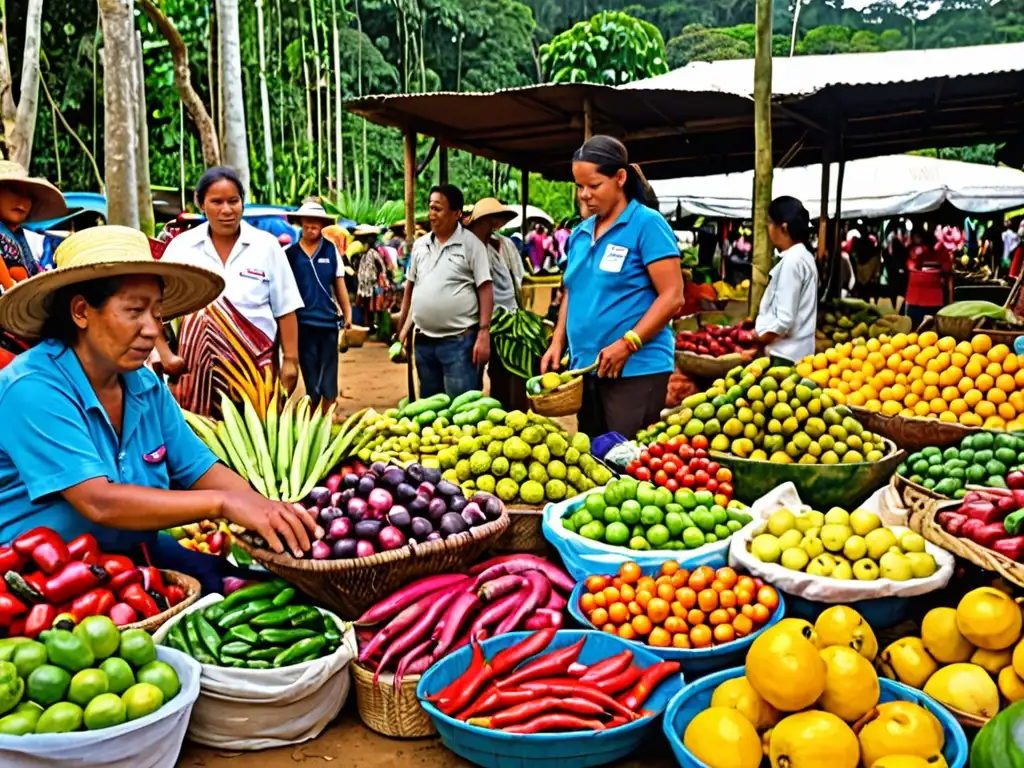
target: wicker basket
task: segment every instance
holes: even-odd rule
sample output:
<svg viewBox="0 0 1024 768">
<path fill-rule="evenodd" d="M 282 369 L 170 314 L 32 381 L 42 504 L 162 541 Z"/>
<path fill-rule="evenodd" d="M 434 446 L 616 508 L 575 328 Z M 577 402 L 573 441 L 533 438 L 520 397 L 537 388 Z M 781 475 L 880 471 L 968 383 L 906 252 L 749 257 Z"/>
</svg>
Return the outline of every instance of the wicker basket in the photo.
<svg viewBox="0 0 1024 768">
<path fill-rule="evenodd" d="M 142 629 L 148 632 L 153 633 L 167 621 L 182 612 L 198 599 L 201 593 L 201 585 L 195 578 L 180 572 L 166 570 L 161 572 L 165 585 L 173 585 L 180 586 L 185 592 L 185 598 L 175 606 L 153 617 L 119 627 L 122 632 L 131 629 Z"/>
<path fill-rule="evenodd" d="M 920 497 L 930 500 L 946 501 L 950 499 L 937 493 L 919 484 L 911 481 L 905 477 L 898 474 L 894 473 L 890 483 L 897 494 L 903 501 L 903 507 L 910 509 L 911 500 Z"/>
<path fill-rule="evenodd" d="M 960 341 L 970 340 L 977 322 L 977 318 L 965 317 L 948 317 L 940 315 L 935 315 L 935 326 L 936 330 L 940 336 L 951 336 Z"/>
<path fill-rule="evenodd" d="M 957 508 L 963 503 L 957 500 L 949 501 L 929 500 L 922 497 L 913 499 L 913 503 L 908 506 L 910 512 L 909 527 L 930 541 L 959 557 L 969 561 L 986 570 L 996 572 L 1017 586 L 1024 587 L 1024 566 L 992 550 L 946 532 L 935 519 L 940 512 Z"/>
<path fill-rule="evenodd" d="M 528 395 L 532 410 L 541 415 L 549 417 L 558 417 L 574 415 L 581 409 L 583 401 L 583 376 L 576 376 L 566 383 L 549 392 L 538 395 Z"/>
<path fill-rule="evenodd" d="M 858 406 L 850 406 L 856 417 L 866 429 L 879 434 L 893 441 L 900 447 L 911 452 L 919 450 L 929 446 L 942 447 L 958 444 L 964 437 L 983 430 L 979 427 L 972 427 L 940 421 L 936 419 L 883 415 Z"/>
<path fill-rule="evenodd" d="M 352 326 L 354 327 L 342 330 L 339 347 L 356 348 L 363 347 L 369 336 L 369 328 L 361 326 Z"/>
<path fill-rule="evenodd" d="M 508 507 L 510 525 L 493 546 L 493 551 L 501 553 L 520 553 L 543 554 L 547 552 L 549 545 L 542 532 L 543 507 Z"/>
<path fill-rule="evenodd" d="M 493 545 L 510 524 L 508 512 L 503 509 L 500 518 L 446 539 L 412 545 L 362 558 L 342 560 L 297 560 L 290 556 L 257 548 L 240 536 L 237 541 L 256 561 L 273 573 L 285 579 L 347 620 L 354 620 L 368 608 L 407 583 L 420 577 L 460 571 L 474 562 Z"/>
<path fill-rule="evenodd" d="M 939 702 L 942 706 L 946 708 L 964 728 L 981 729 L 992 719 L 962 711 L 941 702 Z"/>
<path fill-rule="evenodd" d="M 746 365 L 758 354 L 757 350 L 749 350 L 742 353 L 736 353 L 717 357 L 679 351 L 675 352 L 675 364 L 677 369 L 686 376 L 710 379 L 722 378 L 733 368 Z"/>
<path fill-rule="evenodd" d="M 397 693 L 393 685 L 394 675 L 389 672 L 382 672 L 377 685 L 373 684 L 373 671 L 354 661 L 352 667 L 357 706 L 360 717 L 366 726 L 377 733 L 394 738 L 422 738 L 436 735 L 436 730 L 430 718 L 419 703 L 416 692 L 420 675 L 411 675 L 404 678 Z"/>
<path fill-rule="evenodd" d="M 1004 344 L 1013 349 L 1015 340 L 1024 334 L 1024 327 L 1018 330 L 1012 330 L 988 327 L 990 322 L 990 318 L 983 318 L 975 328 L 972 335 L 983 334 L 987 335 L 992 340 L 994 344 Z"/>
</svg>

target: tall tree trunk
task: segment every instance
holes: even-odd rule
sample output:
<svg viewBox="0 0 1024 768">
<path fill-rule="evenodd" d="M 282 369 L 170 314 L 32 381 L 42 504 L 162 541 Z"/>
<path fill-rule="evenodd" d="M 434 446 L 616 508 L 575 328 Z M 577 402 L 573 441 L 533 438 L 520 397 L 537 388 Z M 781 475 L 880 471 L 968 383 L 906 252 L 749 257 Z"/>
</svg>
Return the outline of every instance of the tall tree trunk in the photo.
<svg viewBox="0 0 1024 768">
<path fill-rule="evenodd" d="M 360 0 L 355 0 L 355 12 L 358 36 L 357 61 L 357 94 L 361 97 L 363 94 L 362 71 L 363 59 L 363 33 L 360 6 Z"/>
<path fill-rule="evenodd" d="M 321 87 L 321 66 L 318 24 L 316 10 L 316 0 L 309 0 L 313 50 L 313 68 L 311 81 L 313 85 L 313 95 L 315 102 L 316 146 L 316 186 L 318 195 L 322 191 L 323 164 Z"/>
<path fill-rule="evenodd" d="M 11 133 L 16 119 L 17 105 L 13 96 L 13 82 L 10 70 L 8 51 L 7 26 L 7 14 L 0 14 L 0 115 L 3 125 L 3 132 L 5 137 Z"/>
<path fill-rule="evenodd" d="M 334 93 L 335 109 L 334 130 L 336 158 L 335 163 L 337 170 L 337 186 L 339 190 L 344 188 L 344 168 L 343 161 L 344 157 L 343 140 L 343 106 L 341 82 L 340 43 L 337 15 L 336 0 L 332 0 L 332 44 L 334 75 Z"/>
<path fill-rule="evenodd" d="M 156 227 L 149 165 L 148 116 L 146 100 L 144 66 L 141 34 L 135 29 L 134 42 L 133 72 L 134 110 L 136 137 L 136 157 L 137 191 L 140 229 L 148 236 L 153 237 L 156 233 Z"/>
<path fill-rule="evenodd" d="M 754 173 L 752 282 L 750 293 L 750 314 L 756 315 L 768 281 L 768 274 L 772 265 L 773 246 L 769 238 L 767 213 L 772 197 L 772 143 L 771 120 L 772 76 L 772 0 L 756 0 L 756 24 L 754 74 L 754 118 L 755 164 Z"/>
<path fill-rule="evenodd" d="M 135 98 L 133 90 L 134 40 L 131 0 L 98 0 L 102 19 L 103 37 L 105 136 L 105 168 L 108 223 L 139 228 L 136 164 L 136 136 L 133 105 Z"/>
<path fill-rule="evenodd" d="M 302 62 L 302 70 L 306 104 L 306 126 L 307 142 L 311 147 L 314 140 L 313 111 L 309 73 L 309 69 L 306 55 L 305 36 L 301 33 L 299 36 L 300 48 L 300 55 Z M 299 26 L 300 32 L 304 27 L 304 17 L 302 4 L 300 3 L 298 8 L 299 20 Z"/>
<path fill-rule="evenodd" d="M 250 182 L 250 171 L 246 132 L 245 107 L 242 82 L 238 6 L 238 0 L 218 0 L 218 21 L 220 43 L 219 56 L 222 71 L 221 98 L 225 120 L 221 140 L 224 162 L 235 169 L 241 178 L 247 198 Z"/>
<path fill-rule="evenodd" d="M 9 130 L 5 127 L 5 132 L 8 158 L 17 162 L 26 168 L 30 167 L 32 151 L 32 145 L 36 122 L 40 73 L 39 58 L 41 43 L 41 28 L 43 0 L 28 0 L 21 78 L 19 84 L 19 97 L 13 125 Z"/>
<path fill-rule="evenodd" d="M 137 0 L 138 4 L 168 43 L 172 57 L 175 88 L 182 103 L 199 132 L 204 163 L 209 167 L 220 165 L 220 146 L 214 122 L 198 94 L 192 85 L 187 47 L 175 25 L 152 0 Z"/>
<path fill-rule="evenodd" d="M 266 179 L 269 198 L 269 202 L 274 203 L 277 199 L 274 162 L 273 143 L 271 132 L 271 122 L 269 96 L 266 74 L 266 63 L 263 10 L 263 0 L 256 0 L 256 4 L 258 39 L 259 75 L 261 106 L 263 129 L 264 161 L 266 165 Z"/>
</svg>

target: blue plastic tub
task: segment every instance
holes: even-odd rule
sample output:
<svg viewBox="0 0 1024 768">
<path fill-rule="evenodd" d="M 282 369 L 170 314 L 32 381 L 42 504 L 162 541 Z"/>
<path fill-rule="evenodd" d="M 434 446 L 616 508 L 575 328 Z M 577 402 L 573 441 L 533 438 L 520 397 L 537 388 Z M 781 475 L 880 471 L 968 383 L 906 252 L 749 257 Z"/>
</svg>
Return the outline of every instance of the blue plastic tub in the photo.
<svg viewBox="0 0 1024 768">
<path fill-rule="evenodd" d="M 874 599 L 842 603 L 859 612 L 871 627 L 877 630 L 890 628 L 908 619 L 912 613 L 914 598 L 898 597 L 884 597 Z M 785 598 L 787 602 L 789 617 L 794 618 L 801 618 L 813 623 L 822 612 L 835 604 L 812 601 L 786 593 Z M 783 594 L 780 590 L 780 600 Z"/>
<path fill-rule="evenodd" d="M 603 732 L 563 733 L 527 735 L 511 734 L 468 725 L 444 714 L 424 699 L 443 688 L 467 669 L 472 650 L 467 646 L 448 656 L 429 669 L 418 682 L 417 693 L 422 705 L 432 720 L 446 747 L 467 760 L 485 768 L 536 768 L 540 766 L 557 766 L 561 768 L 585 768 L 609 763 L 630 754 L 650 736 L 669 700 L 683 687 L 683 674 L 663 681 L 643 706 L 656 715 Z M 634 663 L 645 668 L 661 661 L 656 655 L 611 635 L 596 631 L 560 630 L 547 650 L 566 647 L 586 637 L 579 662 L 590 665 L 628 649 L 634 652 Z M 516 632 L 486 640 L 482 645 L 485 656 L 491 657 L 501 650 L 525 639 L 530 633 Z"/>
<path fill-rule="evenodd" d="M 625 641 L 634 652 L 638 648 L 652 653 L 663 659 L 679 661 L 686 679 L 692 680 L 725 669 L 743 664 L 747 650 L 759 634 L 785 617 L 786 611 L 785 597 L 779 592 L 779 607 L 765 626 L 748 636 L 723 645 L 697 649 L 684 649 L 653 647 L 636 641 Z M 568 599 L 568 609 L 573 618 L 584 628 L 594 629 L 578 605 L 585 588 L 585 579 L 579 581 Z M 659 568 L 643 570 L 645 575 L 655 576 Z"/>
<path fill-rule="evenodd" d="M 672 699 L 664 716 L 663 729 L 679 764 L 685 768 L 707 768 L 684 746 L 683 737 L 687 726 L 696 715 L 709 707 L 712 695 L 717 686 L 726 681 L 744 675 L 744 669 L 741 667 L 722 671 L 687 685 Z M 937 717 L 943 728 L 945 739 L 943 754 L 950 768 L 964 768 L 967 762 L 969 750 L 967 739 L 963 729 L 946 709 L 934 700 L 920 691 L 888 679 L 880 678 L 880 702 L 903 700 L 913 702 L 924 707 Z"/>
</svg>

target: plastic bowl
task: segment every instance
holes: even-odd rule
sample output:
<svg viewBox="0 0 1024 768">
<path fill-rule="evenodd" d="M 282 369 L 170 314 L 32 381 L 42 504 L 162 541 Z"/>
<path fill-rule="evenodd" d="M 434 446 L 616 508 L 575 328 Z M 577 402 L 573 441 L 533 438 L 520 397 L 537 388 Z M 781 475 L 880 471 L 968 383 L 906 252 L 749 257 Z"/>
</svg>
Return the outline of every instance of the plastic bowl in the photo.
<svg viewBox="0 0 1024 768">
<path fill-rule="evenodd" d="M 689 684 L 673 697 L 665 713 L 663 729 L 679 764 L 685 768 L 708 768 L 705 764 L 697 759 L 683 743 L 683 736 L 688 725 L 695 716 L 709 707 L 712 695 L 717 686 L 726 681 L 744 675 L 744 669 L 741 667 L 722 671 Z M 943 753 L 949 768 L 964 768 L 967 762 L 969 749 L 964 730 L 949 712 L 932 698 L 903 684 L 880 677 L 880 702 L 900 700 L 909 701 L 923 706 L 937 718 L 942 726 L 945 738 Z"/>
<path fill-rule="evenodd" d="M 423 707 L 431 718 L 446 747 L 467 760 L 485 768 L 535 768 L 539 766 L 557 766 L 561 768 L 583 768 L 609 763 L 630 754 L 648 738 L 669 701 L 684 685 L 683 674 L 664 680 L 642 706 L 655 715 L 603 732 L 561 733 L 527 735 L 511 734 L 468 725 L 442 713 L 424 698 L 443 688 L 467 669 L 472 650 L 467 646 L 446 657 L 428 670 L 419 681 L 417 693 Z M 596 631 L 564 630 L 558 632 L 546 651 L 566 647 L 586 637 L 579 662 L 590 665 L 628 649 L 634 653 L 634 664 L 646 668 L 661 661 L 659 657 L 647 650 L 608 634 Z M 525 639 L 531 633 L 517 632 L 491 638 L 482 644 L 485 656 L 491 658 L 499 651 Z"/>
<path fill-rule="evenodd" d="M 908 619 L 914 610 L 914 598 L 890 596 L 860 601 L 850 601 L 841 603 L 855 610 L 865 619 L 870 626 L 877 630 L 890 628 Z M 786 593 L 785 598 L 787 602 L 790 617 L 804 619 L 813 623 L 822 612 L 837 603 L 826 603 L 813 601 Z M 784 593 L 780 592 L 780 602 Z"/>
<path fill-rule="evenodd" d="M 663 659 L 678 661 L 687 679 L 694 679 L 724 669 L 742 664 L 748 648 L 759 634 L 785 617 L 786 611 L 786 601 L 779 591 L 779 606 L 767 623 L 757 631 L 746 637 L 738 639 L 726 644 L 696 649 L 683 649 L 654 647 L 635 641 L 624 641 L 635 652 L 638 648 L 650 652 Z M 594 629 L 580 608 L 579 602 L 585 588 L 584 580 L 580 580 L 568 599 L 568 609 L 573 618 L 586 629 Z M 658 569 L 644 569 L 644 575 L 655 576 Z"/>
</svg>

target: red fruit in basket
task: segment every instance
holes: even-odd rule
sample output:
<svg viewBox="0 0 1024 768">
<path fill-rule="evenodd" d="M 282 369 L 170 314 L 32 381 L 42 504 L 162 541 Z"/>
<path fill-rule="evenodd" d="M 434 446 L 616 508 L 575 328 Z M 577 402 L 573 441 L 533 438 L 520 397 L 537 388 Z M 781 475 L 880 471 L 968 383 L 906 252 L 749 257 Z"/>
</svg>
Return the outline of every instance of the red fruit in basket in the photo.
<svg viewBox="0 0 1024 768">
<path fill-rule="evenodd" d="M 681 485 L 686 488 L 693 488 L 697 485 L 695 475 L 687 473 L 683 478 L 681 482 Z"/>
<path fill-rule="evenodd" d="M 707 490 L 713 493 L 716 493 L 720 487 L 718 482 L 714 478 L 710 478 L 704 485 Z"/>
<path fill-rule="evenodd" d="M 636 471 L 635 475 L 636 479 L 642 482 L 649 482 L 651 479 L 651 472 L 649 468 L 645 467 L 639 467 Z"/>
<path fill-rule="evenodd" d="M 678 452 L 681 462 L 689 462 L 693 458 L 694 454 L 694 450 L 691 446 L 687 445 L 681 447 Z"/>
<path fill-rule="evenodd" d="M 656 458 L 661 457 L 664 453 L 664 447 L 661 443 L 656 443 L 648 447 L 648 452 L 650 453 L 651 457 Z"/>
<path fill-rule="evenodd" d="M 663 464 L 662 468 L 668 476 L 674 476 L 679 470 L 679 465 L 677 461 L 673 460 L 666 459 Z"/>
<path fill-rule="evenodd" d="M 661 470 L 663 466 L 663 462 L 661 458 L 652 457 L 648 465 L 652 473 L 656 473 Z"/>
<path fill-rule="evenodd" d="M 656 485 L 665 486 L 665 485 L 669 478 L 665 470 L 661 469 L 654 474 L 653 481 Z"/>
<path fill-rule="evenodd" d="M 697 485 L 701 487 L 706 487 L 709 480 L 708 473 L 701 468 L 694 473 L 695 480 Z"/>
<path fill-rule="evenodd" d="M 641 464 L 646 465 L 650 462 L 651 454 L 646 449 L 640 453 L 639 460 Z"/>
<path fill-rule="evenodd" d="M 714 461 L 709 461 L 705 468 L 709 475 L 713 477 L 717 474 L 720 468 L 721 468 L 719 463 Z"/>
<path fill-rule="evenodd" d="M 722 482 L 718 486 L 718 493 L 722 494 L 731 498 L 733 494 L 733 488 L 731 484 Z"/>
<path fill-rule="evenodd" d="M 679 489 L 680 485 L 679 481 L 673 477 L 669 478 L 665 484 L 666 489 L 674 493 Z"/>
</svg>

